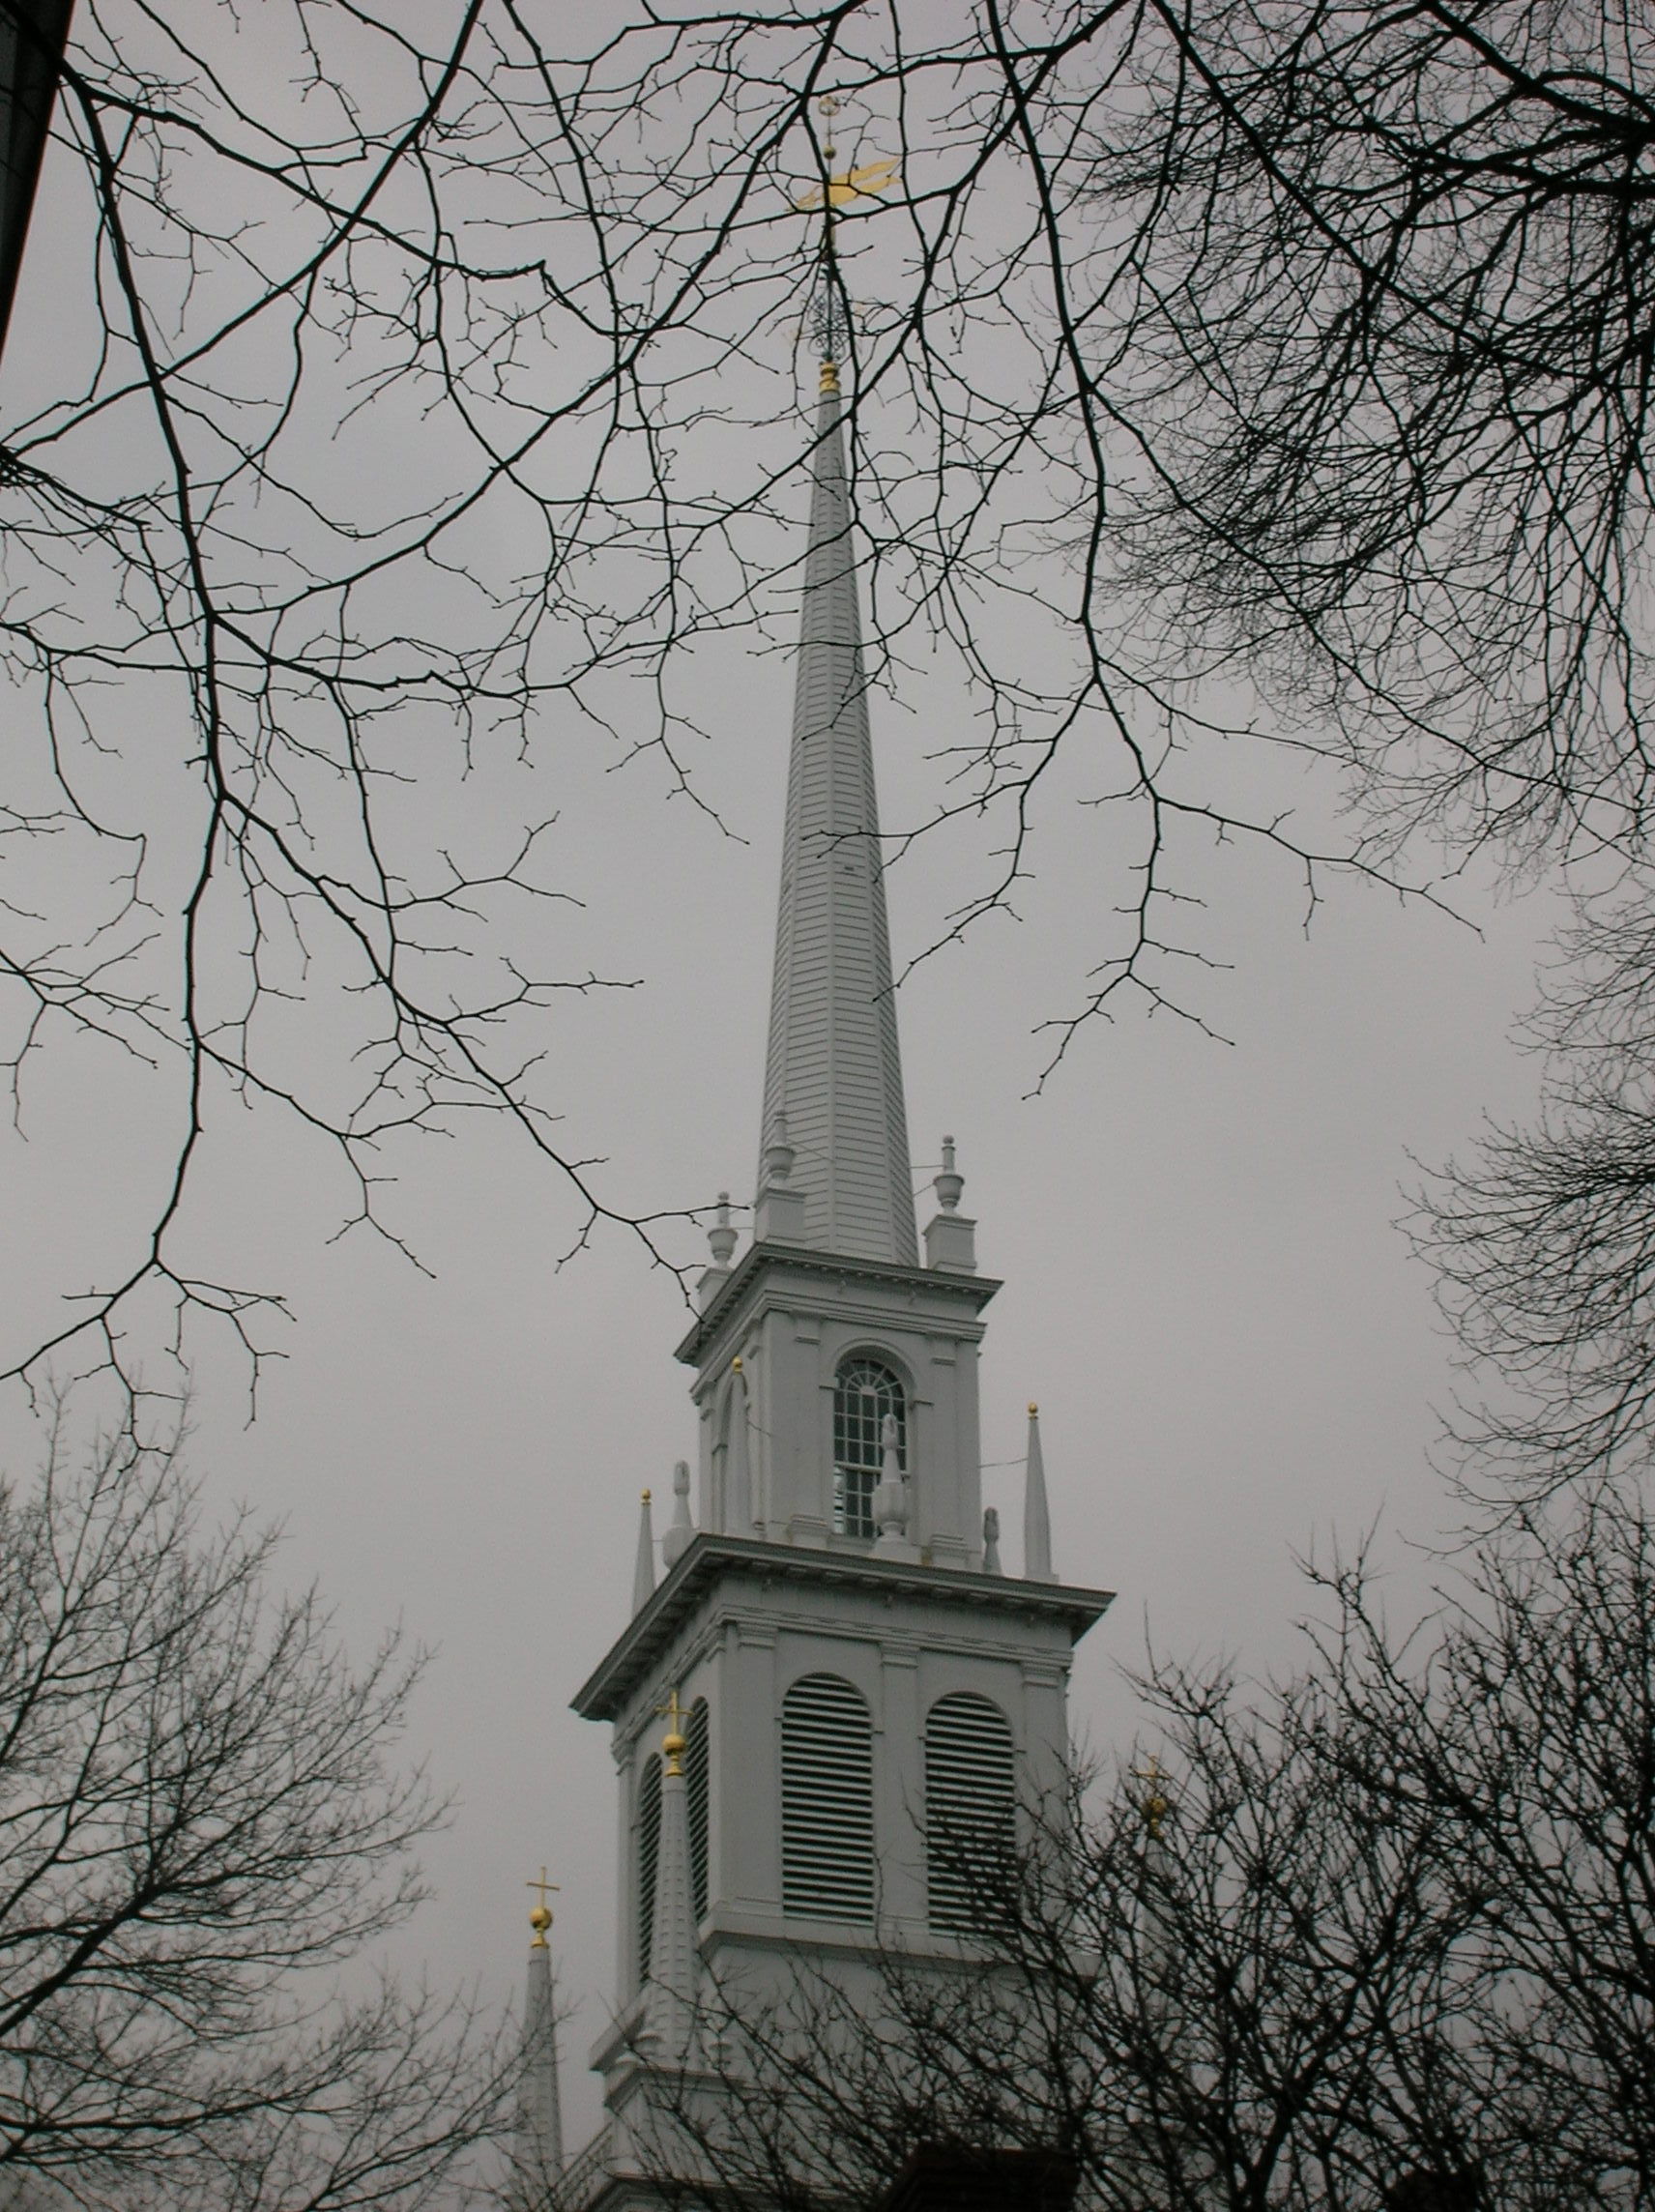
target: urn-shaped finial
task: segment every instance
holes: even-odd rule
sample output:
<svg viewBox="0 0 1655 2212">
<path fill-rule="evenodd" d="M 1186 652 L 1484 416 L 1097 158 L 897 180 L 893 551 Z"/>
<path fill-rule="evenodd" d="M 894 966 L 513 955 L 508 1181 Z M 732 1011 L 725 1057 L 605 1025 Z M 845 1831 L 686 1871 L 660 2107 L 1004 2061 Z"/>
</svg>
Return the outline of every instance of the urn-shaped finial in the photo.
<svg viewBox="0 0 1655 2212">
<path fill-rule="evenodd" d="M 687 1462 L 681 1460 L 676 1465 L 673 1483 L 675 1501 L 673 1521 L 662 1540 L 661 1547 L 663 1563 L 669 1571 L 689 1546 L 695 1535 L 689 1505 L 690 1476 Z"/>
<path fill-rule="evenodd" d="M 717 1209 L 713 1225 L 707 1233 L 713 1266 L 721 1268 L 729 1267 L 738 1238 L 738 1233 L 730 1219 L 730 1195 L 727 1190 L 719 1192 Z"/>
<path fill-rule="evenodd" d="M 964 1179 L 956 1170 L 954 1138 L 945 1135 L 942 1142 L 942 1170 L 932 1180 L 940 1206 L 944 1212 L 954 1212 L 958 1208 L 964 1187 Z"/>
<path fill-rule="evenodd" d="M 771 1118 L 763 1158 L 764 1175 L 767 1183 L 785 1185 L 790 1179 L 796 1157 L 795 1150 L 789 1140 L 787 1115 L 778 1111 Z"/>
</svg>

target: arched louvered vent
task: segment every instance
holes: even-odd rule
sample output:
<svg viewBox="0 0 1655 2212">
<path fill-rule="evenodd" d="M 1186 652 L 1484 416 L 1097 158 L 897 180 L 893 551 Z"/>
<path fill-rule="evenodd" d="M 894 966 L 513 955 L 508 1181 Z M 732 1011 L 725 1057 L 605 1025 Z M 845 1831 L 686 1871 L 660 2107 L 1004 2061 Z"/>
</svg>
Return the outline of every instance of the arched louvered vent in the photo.
<svg viewBox="0 0 1655 2212">
<path fill-rule="evenodd" d="M 851 1682 L 821 1673 L 800 1678 L 789 1691 L 783 1703 L 781 1756 L 783 1905 L 787 1913 L 804 1917 L 871 1924 L 874 1913 L 875 1871 L 873 1833 L 872 1730 L 868 1707 Z"/>
<path fill-rule="evenodd" d="M 650 1970 L 661 1815 L 661 1762 L 657 1756 L 651 1755 L 639 1778 L 636 1809 L 638 1972 L 640 1983 L 648 1979 Z"/>
<path fill-rule="evenodd" d="M 683 1727 L 686 1743 L 683 1761 L 694 1915 L 698 1923 L 707 1912 L 709 1892 L 710 1726 L 708 1701 L 698 1698 L 691 1707 Z"/>
<path fill-rule="evenodd" d="M 989 1699 L 971 1693 L 954 1693 L 938 1700 L 927 1716 L 925 1739 L 925 1798 L 929 1925 L 940 1932 L 965 1932 L 981 1925 L 985 1906 L 991 1908 L 994 1889 L 1003 1880 L 1015 1848 L 1015 1769 L 1011 1731 L 1003 1713 Z"/>
</svg>

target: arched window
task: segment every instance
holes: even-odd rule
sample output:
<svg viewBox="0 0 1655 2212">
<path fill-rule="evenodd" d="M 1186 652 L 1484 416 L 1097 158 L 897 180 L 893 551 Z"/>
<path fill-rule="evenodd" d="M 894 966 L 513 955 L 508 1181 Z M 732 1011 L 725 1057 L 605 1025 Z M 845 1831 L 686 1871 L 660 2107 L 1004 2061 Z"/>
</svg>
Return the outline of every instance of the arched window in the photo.
<svg viewBox="0 0 1655 2212">
<path fill-rule="evenodd" d="M 835 1379 L 833 1406 L 834 1527 L 843 1533 L 871 1537 L 877 1534 L 872 1508 L 873 1494 L 881 1479 L 883 1424 L 886 1413 L 895 1416 L 899 1464 L 906 1469 L 906 1406 L 903 1386 L 892 1370 L 872 1358 L 857 1356 L 844 1362 Z"/>
<path fill-rule="evenodd" d="M 1003 1713 L 987 1697 L 956 1692 L 937 1700 L 927 1716 L 925 1735 L 925 1812 L 929 1926 L 939 1932 L 967 1932 L 981 1925 L 985 1911 L 993 1912 L 995 1891 L 1010 1871 L 1015 1845 L 1015 1770 L 1011 1731 Z"/>
<path fill-rule="evenodd" d="M 697 1698 L 690 1709 L 684 1725 L 685 1746 L 683 1763 L 694 1914 L 698 1924 L 706 1914 L 709 1899 L 710 1726 L 708 1701 Z"/>
<path fill-rule="evenodd" d="M 863 1923 L 873 1921 L 875 1885 L 871 1721 L 866 1703 L 851 1682 L 820 1673 L 800 1678 L 788 1692 L 783 1704 L 781 1739 L 782 1883 L 784 1911 L 803 1917 Z"/>
<path fill-rule="evenodd" d="M 641 1983 L 648 1979 L 650 1971 L 661 1813 L 661 1763 L 658 1756 L 651 1755 L 639 1777 L 636 1805 L 638 1976 Z"/>
</svg>

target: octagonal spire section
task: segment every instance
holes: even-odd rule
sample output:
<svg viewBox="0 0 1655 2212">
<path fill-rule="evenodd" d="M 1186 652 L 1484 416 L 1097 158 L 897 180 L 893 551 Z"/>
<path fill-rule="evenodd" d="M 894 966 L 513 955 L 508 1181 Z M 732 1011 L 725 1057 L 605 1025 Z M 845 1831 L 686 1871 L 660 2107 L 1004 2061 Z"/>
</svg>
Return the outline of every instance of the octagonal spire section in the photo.
<svg viewBox="0 0 1655 2212">
<path fill-rule="evenodd" d="M 918 1256 L 852 538 L 840 396 L 829 389 L 820 406 L 796 693 L 761 1145 L 769 1147 L 784 1116 L 793 1189 L 802 1196 L 802 1242 L 825 1251 L 915 1266 Z"/>
</svg>

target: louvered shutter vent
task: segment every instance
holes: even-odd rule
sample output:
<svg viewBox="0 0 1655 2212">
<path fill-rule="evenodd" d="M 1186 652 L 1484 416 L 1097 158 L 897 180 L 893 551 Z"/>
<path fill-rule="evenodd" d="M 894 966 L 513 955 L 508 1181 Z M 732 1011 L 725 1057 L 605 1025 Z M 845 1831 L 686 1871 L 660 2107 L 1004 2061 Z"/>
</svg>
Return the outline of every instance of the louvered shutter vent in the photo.
<svg viewBox="0 0 1655 2212">
<path fill-rule="evenodd" d="M 640 1982 L 648 1979 L 650 1971 L 661 1813 L 661 1765 L 658 1757 L 652 1756 L 643 1771 L 639 1784 L 637 1804 L 638 1934 L 638 1973 Z"/>
<path fill-rule="evenodd" d="M 926 1826 L 929 1925 L 939 1932 L 965 1932 L 981 1925 L 984 1911 L 1010 1864 L 1015 1846 L 1015 1771 L 1011 1732 L 1004 1715 L 990 1700 L 971 1693 L 955 1693 L 938 1700 L 927 1716 L 925 1743 Z"/>
<path fill-rule="evenodd" d="M 786 1694 L 782 1721 L 782 1848 L 784 1910 L 797 1916 L 871 1924 L 874 1914 L 875 1870 L 873 1834 L 872 1729 L 867 1706 L 854 1686 L 836 1675 L 817 1674 L 803 1677 Z"/>
<path fill-rule="evenodd" d="M 697 1699 L 691 1708 L 684 1729 L 686 1743 L 683 1761 L 694 1914 L 698 1923 L 708 1911 L 710 1753 L 709 1738 L 709 1708 L 705 1699 Z"/>
</svg>

